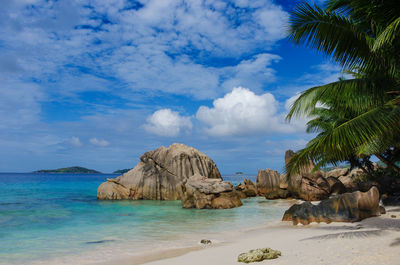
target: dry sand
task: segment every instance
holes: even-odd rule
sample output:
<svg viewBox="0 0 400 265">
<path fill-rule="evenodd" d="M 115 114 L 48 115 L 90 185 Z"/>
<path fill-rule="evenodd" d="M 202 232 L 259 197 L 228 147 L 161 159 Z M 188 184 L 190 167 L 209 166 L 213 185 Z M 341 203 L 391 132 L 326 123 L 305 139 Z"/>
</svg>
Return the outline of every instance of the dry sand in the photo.
<svg viewBox="0 0 400 265">
<path fill-rule="evenodd" d="M 193 247 L 181 249 L 177 249 L 148 253 L 128 259 L 120 260 L 111 263 L 121 265 L 135 265 L 139 264 L 154 265 L 222 265 L 243 264 L 237 262 L 238 255 L 251 249 L 268 247 L 282 251 L 282 256 L 274 260 L 266 260 L 255 264 L 364 264 L 396 264 L 400 265 L 400 207 L 387 207 L 387 213 L 379 217 L 370 218 L 357 223 L 341 223 L 301 225 L 294 226 L 289 222 L 279 222 L 246 231 L 232 232 L 219 238 L 223 243 L 216 244 L 206 247 Z M 396 214 L 396 219 L 390 216 Z"/>
</svg>

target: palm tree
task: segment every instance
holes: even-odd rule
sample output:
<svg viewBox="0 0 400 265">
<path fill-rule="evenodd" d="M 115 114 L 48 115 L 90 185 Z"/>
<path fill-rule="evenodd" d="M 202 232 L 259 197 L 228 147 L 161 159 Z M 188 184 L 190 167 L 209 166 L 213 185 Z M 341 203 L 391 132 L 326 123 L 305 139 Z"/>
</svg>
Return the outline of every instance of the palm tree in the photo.
<svg viewBox="0 0 400 265">
<path fill-rule="evenodd" d="M 317 6 L 312 6 L 307 3 L 299 4 L 292 13 L 291 20 L 290 39 L 298 44 L 305 44 L 329 56 L 343 67 L 344 71 L 351 72 L 354 78 L 311 88 L 303 92 L 293 104 L 287 118 L 289 120 L 297 116 L 312 116 L 319 104 L 324 104 L 334 111 L 340 110 L 347 115 L 347 119 L 329 130 L 325 131 L 309 142 L 306 148 L 302 150 L 286 167 L 289 174 L 298 172 L 307 165 L 310 159 L 320 166 L 347 160 L 355 155 L 357 157 L 375 155 L 389 166 L 400 172 L 393 160 L 398 159 L 400 124 L 400 40 L 397 36 L 400 30 L 400 1 L 364 0 L 329 0 L 324 9 Z"/>
<path fill-rule="evenodd" d="M 295 156 L 289 161 L 288 166 L 292 167 L 297 164 L 302 162 L 307 163 L 309 159 L 301 159 L 314 152 L 315 145 L 318 145 L 325 135 L 329 134 L 337 127 L 353 118 L 350 112 L 332 108 L 325 103 L 323 107 L 315 107 L 310 114 L 313 118 L 308 122 L 306 131 L 309 133 L 319 133 L 316 137 L 310 141 L 304 149 L 299 150 Z M 351 154 L 339 161 L 334 157 L 329 157 L 333 152 L 322 154 L 318 160 L 317 169 L 320 165 L 331 164 L 337 165 L 337 163 L 346 161 L 350 164 L 351 168 L 357 167 L 362 169 L 368 175 L 373 169 L 373 165 L 370 159 L 370 155 L 362 153 L 365 150 L 360 150 Z M 314 154 L 314 162 L 315 160 L 315 152 Z M 303 165 L 307 167 L 307 164 Z"/>
</svg>

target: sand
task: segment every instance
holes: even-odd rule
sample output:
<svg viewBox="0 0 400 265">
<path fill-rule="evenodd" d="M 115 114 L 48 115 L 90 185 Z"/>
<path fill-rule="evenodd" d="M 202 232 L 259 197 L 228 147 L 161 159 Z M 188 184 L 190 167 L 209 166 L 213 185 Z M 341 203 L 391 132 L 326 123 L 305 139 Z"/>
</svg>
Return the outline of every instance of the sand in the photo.
<svg viewBox="0 0 400 265">
<path fill-rule="evenodd" d="M 294 226 L 289 222 L 280 222 L 265 224 L 264 226 L 245 231 L 237 231 L 220 235 L 218 239 L 209 238 L 213 241 L 218 242 L 206 247 L 198 246 L 154 252 L 112 262 L 106 264 L 131 265 L 145 264 L 150 265 L 221 265 L 244 264 L 236 262 L 238 255 L 251 249 L 268 247 L 282 251 L 282 256 L 274 260 L 266 260 L 255 264 L 368 264 L 400 264 L 400 207 L 387 207 L 387 213 L 379 217 L 368 218 L 360 222 L 352 223 L 313 224 L 306 226 L 300 225 Z M 390 216 L 396 214 L 396 219 Z"/>
</svg>

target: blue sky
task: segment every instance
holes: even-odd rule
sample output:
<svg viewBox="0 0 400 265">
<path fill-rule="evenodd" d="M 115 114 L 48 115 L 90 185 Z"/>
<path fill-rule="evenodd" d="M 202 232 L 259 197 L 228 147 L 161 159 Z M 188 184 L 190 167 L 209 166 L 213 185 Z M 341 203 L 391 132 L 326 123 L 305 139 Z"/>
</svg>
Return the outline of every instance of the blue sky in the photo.
<svg viewBox="0 0 400 265">
<path fill-rule="evenodd" d="M 247 0 L 226 1 L 140 0 L 69 0 L 52 1 L 38 0 L 3 0 L 0 16 L 0 172 L 25 172 L 45 168 L 55 168 L 78 165 L 106 172 L 134 166 L 145 151 L 179 142 L 195 147 L 209 155 L 217 164 L 221 172 L 227 174 L 239 171 L 256 174 L 258 168 L 271 168 L 282 171 L 285 149 L 300 149 L 311 137 L 304 132 L 304 120 L 297 120 L 288 124 L 284 120 L 288 107 L 298 93 L 310 87 L 337 80 L 341 70 L 327 59 L 311 50 L 294 45 L 285 38 L 289 13 L 297 1 Z"/>
</svg>

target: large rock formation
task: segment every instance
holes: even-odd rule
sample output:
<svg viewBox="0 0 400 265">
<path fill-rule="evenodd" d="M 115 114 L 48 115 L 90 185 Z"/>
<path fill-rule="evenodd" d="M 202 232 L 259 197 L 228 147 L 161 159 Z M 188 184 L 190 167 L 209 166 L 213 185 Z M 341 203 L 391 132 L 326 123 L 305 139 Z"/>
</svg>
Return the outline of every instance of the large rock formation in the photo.
<svg viewBox="0 0 400 265">
<path fill-rule="evenodd" d="M 211 209 L 224 209 L 237 207 L 242 205 L 239 195 L 234 189 L 233 185 L 229 182 L 225 182 L 220 179 L 209 179 L 197 174 L 185 181 L 183 188 L 182 205 L 183 208 Z"/>
<path fill-rule="evenodd" d="M 256 183 L 258 194 L 261 196 L 265 196 L 267 193 L 281 189 L 280 188 L 280 173 L 274 170 L 268 169 L 263 170 L 259 169 L 257 175 Z"/>
<path fill-rule="evenodd" d="M 286 175 L 280 175 L 277 171 L 269 169 L 261 170 L 259 169 L 257 176 L 257 187 L 258 195 L 263 196 L 267 199 L 284 199 L 289 197 L 290 193 L 287 189 L 288 185 Z"/>
<path fill-rule="evenodd" d="M 328 198 L 331 192 L 329 184 L 325 177 L 324 172 L 319 170 L 312 172 L 314 165 L 311 160 L 309 164 L 306 168 L 304 168 L 300 174 L 293 174 L 288 177 L 288 191 L 293 195 L 298 198 L 308 201 L 322 200 L 323 199 Z M 287 165 L 291 159 L 295 154 L 292 150 L 288 150 L 285 154 L 285 164 Z"/>
<path fill-rule="evenodd" d="M 321 201 L 318 205 L 314 205 L 310 202 L 305 202 L 301 204 L 296 204 L 290 207 L 284 214 L 282 221 L 292 221 L 294 225 L 301 223 L 305 225 L 314 222 L 324 222 L 328 223 L 333 222 L 355 222 L 373 216 L 380 216 L 379 199 L 379 191 L 375 186 L 366 192 L 357 191 L 352 193 L 346 193 L 332 197 L 332 198 Z"/>
<path fill-rule="evenodd" d="M 109 179 L 98 187 L 97 199 L 132 199 L 136 200 L 140 199 L 159 200 L 176 200 L 181 199 L 183 182 L 192 176 L 198 174 L 208 178 L 222 180 L 221 176 L 215 163 L 207 156 L 194 148 L 181 144 L 176 143 L 167 148 L 161 147 L 153 151 L 148 151 L 140 157 L 140 161 L 133 169 L 122 175 L 114 179 Z"/>
</svg>

